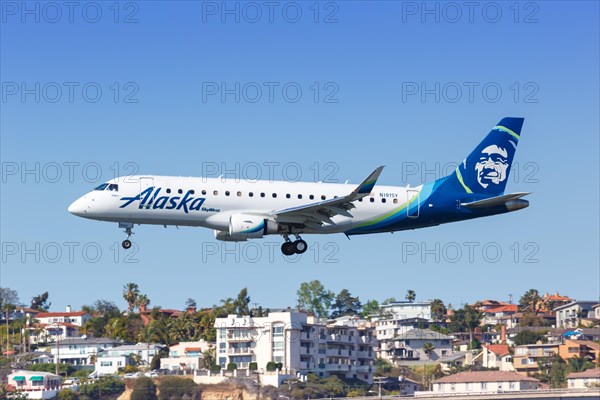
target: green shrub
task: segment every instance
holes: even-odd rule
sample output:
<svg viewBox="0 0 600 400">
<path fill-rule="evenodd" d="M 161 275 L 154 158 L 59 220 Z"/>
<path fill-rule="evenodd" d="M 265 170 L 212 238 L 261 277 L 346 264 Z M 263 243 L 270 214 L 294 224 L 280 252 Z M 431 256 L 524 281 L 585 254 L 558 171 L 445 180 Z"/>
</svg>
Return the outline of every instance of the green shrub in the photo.
<svg viewBox="0 0 600 400">
<path fill-rule="evenodd" d="M 278 368 L 276 368 L 276 363 L 272 361 L 269 361 L 266 365 L 266 370 L 270 372 L 274 371 Z"/>
<path fill-rule="evenodd" d="M 227 371 L 233 371 L 237 369 L 237 364 L 233 362 L 232 362 L 227 365 Z"/>
<path fill-rule="evenodd" d="M 156 390 L 156 386 L 153 381 L 153 380 L 147 377 L 141 377 L 136 379 L 130 399 L 131 400 L 157 400 Z"/>
<path fill-rule="evenodd" d="M 250 362 L 249 365 L 249 370 L 252 371 L 256 371 L 258 370 L 258 366 L 257 362 Z"/>
<path fill-rule="evenodd" d="M 172 376 L 166 376 L 161 379 L 158 386 L 159 390 L 159 400 L 163 400 L 180 399 L 184 397 L 191 400 L 197 400 L 200 394 L 197 386 L 191 379 Z"/>
<path fill-rule="evenodd" d="M 210 367 L 210 371 L 212 374 L 216 374 L 220 373 L 221 369 L 221 366 L 219 365 L 214 365 Z"/>
</svg>

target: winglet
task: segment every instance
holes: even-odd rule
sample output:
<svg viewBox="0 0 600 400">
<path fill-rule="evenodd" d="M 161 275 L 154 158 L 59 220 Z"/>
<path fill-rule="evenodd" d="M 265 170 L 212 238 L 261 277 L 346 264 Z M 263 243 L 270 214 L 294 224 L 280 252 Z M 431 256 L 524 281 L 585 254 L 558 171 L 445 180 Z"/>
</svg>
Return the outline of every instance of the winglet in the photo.
<svg viewBox="0 0 600 400">
<path fill-rule="evenodd" d="M 385 166 L 380 166 L 370 174 L 352 193 L 352 195 L 363 195 L 359 197 L 363 197 L 370 194 L 378 179 L 384 167 Z"/>
</svg>

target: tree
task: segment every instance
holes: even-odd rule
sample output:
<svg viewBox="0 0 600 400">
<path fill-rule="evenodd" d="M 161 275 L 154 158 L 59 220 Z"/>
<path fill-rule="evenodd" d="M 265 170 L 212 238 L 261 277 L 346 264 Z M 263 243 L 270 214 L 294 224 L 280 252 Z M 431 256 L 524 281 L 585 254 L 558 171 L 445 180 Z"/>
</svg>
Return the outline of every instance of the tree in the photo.
<svg viewBox="0 0 600 400">
<path fill-rule="evenodd" d="M 542 305 L 541 298 L 539 292 L 535 289 L 530 289 L 520 298 L 519 303 L 519 307 L 522 312 L 527 311 L 532 312 L 536 314 L 540 311 L 541 303 Z"/>
<path fill-rule="evenodd" d="M 204 358 L 204 364 L 205 368 L 209 368 L 213 367 L 216 363 L 216 348 L 214 347 L 210 347 L 202 353 Z"/>
<path fill-rule="evenodd" d="M 45 292 L 32 298 L 31 304 L 30 308 L 40 311 L 47 311 L 51 305 L 51 304 L 52 303 L 48 302 L 49 295 L 47 291 Z"/>
<path fill-rule="evenodd" d="M 250 311 L 249 310 L 249 305 L 251 300 L 248 295 L 248 291 L 245 286 L 238 294 L 236 300 L 233 302 L 235 309 L 237 315 L 249 315 Z"/>
<path fill-rule="evenodd" d="M 436 322 L 444 322 L 446 318 L 447 310 L 442 300 L 440 299 L 434 299 L 431 303 L 431 309 L 432 319 Z"/>
<path fill-rule="evenodd" d="M 136 304 L 135 304 L 138 308 L 140 312 L 145 312 L 147 308 L 147 307 L 150 303 L 150 300 L 147 295 L 143 294 L 139 294 L 136 300 Z"/>
<path fill-rule="evenodd" d="M 318 317 L 327 317 L 330 306 L 334 297 L 334 293 L 325 289 L 322 283 L 318 280 L 314 280 L 310 282 L 302 282 L 297 292 L 298 299 L 297 300 L 298 309 L 303 309 L 311 312 Z"/>
<path fill-rule="evenodd" d="M 426 354 L 428 358 L 429 361 L 431 352 L 435 349 L 435 345 L 434 344 L 430 342 L 427 342 L 423 344 L 423 350 Z"/>
<path fill-rule="evenodd" d="M 16 306 L 19 304 L 19 300 L 18 293 L 14 290 L 11 289 L 7 287 L 5 288 L 1 288 L 0 286 L 0 310 L 1 310 L 5 309 L 6 305 Z"/>
<path fill-rule="evenodd" d="M 478 308 L 465 305 L 462 309 L 456 310 L 450 318 L 449 328 L 450 328 L 452 332 L 462 332 L 468 329 L 470 338 L 470 343 L 473 343 L 473 334 L 475 329 L 479 326 L 481 321 L 483 317 L 483 314 Z"/>
<path fill-rule="evenodd" d="M 413 302 L 415 301 L 416 297 L 416 292 L 413 290 L 407 290 L 407 295 L 406 293 L 405 299 L 412 303 Z"/>
<path fill-rule="evenodd" d="M 363 306 L 361 314 L 365 318 L 372 315 L 377 315 L 381 312 L 381 308 L 377 300 L 368 300 Z"/>
<path fill-rule="evenodd" d="M 158 400 L 156 393 L 156 386 L 152 379 L 145 377 L 141 377 L 136 379 L 130 399 L 133 400 Z"/>
<path fill-rule="evenodd" d="M 132 313 L 137 303 L 137 300 L 140 293 L 138 285 L 135 283 L 128 283 L 123 286 L 123 299 L 127 302 L 128 306 L 128 312 Z"/>
<path fill-rule="evenodd" d="M 566 382 L 567 369 L 566 365 L 563 360 L 558 357 L 556 361 L 552 362 L 550 372 L 550 383 L 552 388 L 561 388 L 565 386 Z"/>
<path fill-rule="evenodd" d="M 342 289 L 336 297 L 334 302 L 332 306 L 333 311 L 330 318 L 337 318 L 346 315 L 355 315 L 359 313 L 362 307 L 360 301 L 358 297 L 353 297 L 347 289 Z"/>
<path fill-rule="evenodd" d="M 189 308 L 195 308 L 197 307 L 197 303 L 195 299 L 191 298 L 188 298 L 185 303 L 186 307 L 186 309 Z"/>
<path fill-rule="evenodd" d="M 587 360 L 583 357 L 580 356 L 576 357 L 572 357 L 567 360 L 568 368 L 569 372 L 582 372 L 588 369 L 593 368 L 594 368 L 594 363 Z"/>
<path fill-rule="evenodd" d="M 538 341 L 547 342 L 547 340 L 544 336 L 547 331 L 535 331 L 526 329 L 521 330 L 515 335 L 514 340 L 515 345 L 519 346 L 520 345 L 534 344 L 538 342 Z"/>
<path fill-rule="evenodd" d="M 394 297 L 390 297 L 385 299 L 381 302 L 381 305 L 387 305 L 389 304 L 397 301 Z"/>
</svg>

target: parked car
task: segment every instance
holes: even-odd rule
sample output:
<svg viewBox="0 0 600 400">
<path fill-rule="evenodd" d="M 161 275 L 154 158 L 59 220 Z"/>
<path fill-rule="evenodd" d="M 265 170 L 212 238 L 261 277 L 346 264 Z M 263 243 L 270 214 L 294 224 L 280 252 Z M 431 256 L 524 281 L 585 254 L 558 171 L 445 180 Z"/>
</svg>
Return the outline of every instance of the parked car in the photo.
<svg viewBox="0 0 600 400">
<path fill-rule="evenodd" d="M 80 384 L 80 380 L 81 379 L 73 377 L 75 378 L 70 378 L 66 379 L 63 383 L 63 386 L 79 386 Z"/>
<path fill-rule="evenodd" d="M 156 378 L 160 375 L 155 371 L 148 371 L 150 372 L 146 372 L 145 375 L 146 377 L 155 378 Z"/>
<path fill-rule="evenodd" d="M 141 375 L 141 373 L 139 372 L 136 372 L 132 373 L 128 373 L 124 375 L 124 378 L 127 379 L 135 379 L 140 377 Z"/>
</svg>

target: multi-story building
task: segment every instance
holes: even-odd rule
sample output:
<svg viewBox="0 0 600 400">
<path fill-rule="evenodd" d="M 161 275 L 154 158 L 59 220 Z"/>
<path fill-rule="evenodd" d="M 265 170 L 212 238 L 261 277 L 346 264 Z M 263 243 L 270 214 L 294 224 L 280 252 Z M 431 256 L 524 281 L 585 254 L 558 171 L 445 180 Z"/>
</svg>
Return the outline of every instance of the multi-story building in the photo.
<svg viewBox="0 0 600 400">
<path fill-rule="evenodd" d="M 281 363 L 282 369 L 289 373 L 301 373 L 312 372 L 322 376 L 337 375 L 348 378 L 355 378 L 371 382 L 374 370 L 376 340 L 370 323 L 355 317 L 344 317 L 330 321 L 316 318 L 305 313 L 287 309 L 280 311 L 270 312 L 267 316 L 257 317 L 230 315 L 226 318 L 216 318 L 215 325 L 217 332 L 216 356 L 218 364 L 225 368 L 230 363 L 235 363 L 238 368 L 249 368 L 250 363 L 256 363 L 259 369 L 264 370 L 269 362 Z"/>
<path fill-rule="evenodd" d="M 30 332 L 30 339 L 32 343 L 43 343 L 59 341 L 80 336 L 79 330 L 92 316 L 86 312 L 82 311 L 72 311 L 70 306 L 67 306 L 66 312 L 42 312 L 35 315 L 36 322 L 28 328 Z"/>
<path fill-rule="evenodd" d="M 492 344 L 488 345 L 482 345 L 482 366 L 486 368 L 497 368 L 501 371 L 514 371 L 514 366 L 512 360 L 512 356 L 510 352 L 509 346 L 506 344 Z"/>
<path fill-rule="evenodd" d="M 592 307 L 598 303 L 597 301 L 573 301 L 573 302 L 554 308 L 556 320 L 556 328 L 577 328 L 582 319 L 590 318 L 594 318 L 595 313 Z"/>
<path fill-rule="evenodd" d="M 565 339 L 563 344 L 560 345 L 558 353 L 562 359 L 566 360 L 569 358 L 581 357 L 598 365 L 600 358 L 600 343 L 587 340 L 581 340 Z"/>
<path fill-rule="evenodd" d="M 204 366 L 204 352 L 214 347 L 214 344 L 202 340 L 197 342 L 181 342 L 169 348 L 169 358 L 161 358 L 161 369 L 191 371 L 205 367 Z"/>
<path fill-rule="evenodd" d="M 380 316 L 371 318 L 375 324 L 377 338 L 379 345 L 376 350 L 378 358 L 383 358 L 392 361 L 391 356 L 393 352 L 389 351 L 395 346 L 391 339 L 415 329 L 427 329 L 432 319 L 431 312 L 431 302 L 419 302 L 397 301 L 382 306 Z"/>
<path fill-rule="evenodd" d="M 530 372 L 536 372 L 539 368 L 538 361 L 541 359 L 548 359 L 559 352 L 559 343 L 553 343 L 543 344 L 539 342 L 535 344 L 521 345 L 515 347 L 513 358 L 513 364 L 516 371 L 525 373 Z"/>
<path fill-rule="evenodd" d="M 421 361 L 425 362 L 434 361 L 449 356 L 453 354 L 452 341 L 452 337 L 439 332 L 426 329 L 413 329 L 394 338 L 388 341 L 388 346 L 386 358 L 396 365 L 401 365 L 406 362 Z M 434 347 L 429 350 L 425 349 L 427 343 Z"/>
<path fill-rule="evenodd" d="M 71 338 L 61 341 L 50 347 L 50 351 L 54 359 L 59 359 L 61 363 L 76 365 L 89 365 L 93 364 L 94 359 L 100 352 L 122 345 L 123 341 L 107 338 Z"/>
</svg>

